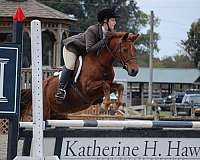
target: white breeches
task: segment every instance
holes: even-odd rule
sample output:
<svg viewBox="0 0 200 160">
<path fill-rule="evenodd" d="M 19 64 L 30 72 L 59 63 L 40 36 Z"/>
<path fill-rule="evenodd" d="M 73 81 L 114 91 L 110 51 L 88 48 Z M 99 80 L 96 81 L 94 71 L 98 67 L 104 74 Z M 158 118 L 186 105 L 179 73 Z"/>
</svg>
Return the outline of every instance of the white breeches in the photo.
<svg viewBox="0 0 200 160">
<path fill-rule="evenodd" d="M 63 50 L 63 57 L 65 65 L 67 69 L 74 70 L 75 66 L 76 58 L 77 60 L 77 55 L 74 53 L 66 49 L 64 45 Z"/>
</svg>

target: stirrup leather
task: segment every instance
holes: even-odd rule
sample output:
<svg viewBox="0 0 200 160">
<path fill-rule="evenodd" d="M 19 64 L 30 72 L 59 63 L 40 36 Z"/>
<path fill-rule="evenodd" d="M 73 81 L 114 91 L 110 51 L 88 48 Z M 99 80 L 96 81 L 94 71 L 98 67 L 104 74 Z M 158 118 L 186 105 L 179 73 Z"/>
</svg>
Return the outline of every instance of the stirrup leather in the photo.
<svg viewBox="0 0 200 160">
<path fill-rule="evenodd" d="M 63 89 L 59 89 L 55 97 L 58 99 L 64 100 L 66 96 L 66 91 Z"/>
</svg>

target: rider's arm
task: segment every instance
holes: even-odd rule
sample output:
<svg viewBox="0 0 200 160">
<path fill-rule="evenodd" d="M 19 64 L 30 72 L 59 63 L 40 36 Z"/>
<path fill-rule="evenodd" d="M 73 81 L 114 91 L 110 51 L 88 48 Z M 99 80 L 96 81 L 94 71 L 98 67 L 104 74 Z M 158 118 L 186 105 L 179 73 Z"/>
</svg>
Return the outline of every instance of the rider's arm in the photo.
<svg viewBox="0 0 200 160">
<path fill-rule="evenodd" d="M 91 28 L 90 28 L 85 32 L 86 46 L 86 51 L 89 52 L 97 52 L 99 49 L 100 48 L 104 45 L 104 41 L 103 39 L 99 41 L 98 40 L 98 36 L 97 38 L 98 34 L 97 36 L 98 33 L 94 33 L 96 32 Z"/>
</svg>

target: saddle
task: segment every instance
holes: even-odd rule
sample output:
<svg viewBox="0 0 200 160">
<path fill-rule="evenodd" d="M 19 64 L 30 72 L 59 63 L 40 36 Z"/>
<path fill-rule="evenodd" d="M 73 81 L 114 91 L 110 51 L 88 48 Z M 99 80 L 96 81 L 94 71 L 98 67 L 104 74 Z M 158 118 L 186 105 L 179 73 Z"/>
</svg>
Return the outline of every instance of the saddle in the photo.
<svg viewBox="0 0 200 160">
<path fill-rule="evenodd" d="M 79 56 L 76 61 L 75 66 L 74 72 L 72 78 L 71 77 L 71 82 L 72 84 L 76 84 L 80 75 L 80 74 L 82 67 L 83 61 L 83 57 L 81 56 Z M 61 76 L 61 72 L 63 71 L 59 70 L 61 71 L 54 72 L 53 76 L 57 77 L 58 75 L 60 77 Z"/>
<path fill-rule="evenodd" d="M 83 63 L 84 58 L 83 56 L 79 56 L 76 61 L 75 65 L 75 69 L 73 75 L 71 79 L 71 81 L 68 87 L 70 88 L 74 88 L 73 89 L 79 96 L 84 102 L 85 100 L 85 103 L 89 103 L 89 101 L 86 101 L 86 99 L 81 93 L 76 85 L 77 82 L 79 78 L 81 71 Z M 95 104 L 101 103 L 103 102 L 103 98 L 102 98 L 98 99 L 98 100 L 93 103 Z M 57 71 L 59 72 L 55 72 L 54 75 L 55 76 L 59 76 L 61 75 L 61 71 Z"/>
</svg>

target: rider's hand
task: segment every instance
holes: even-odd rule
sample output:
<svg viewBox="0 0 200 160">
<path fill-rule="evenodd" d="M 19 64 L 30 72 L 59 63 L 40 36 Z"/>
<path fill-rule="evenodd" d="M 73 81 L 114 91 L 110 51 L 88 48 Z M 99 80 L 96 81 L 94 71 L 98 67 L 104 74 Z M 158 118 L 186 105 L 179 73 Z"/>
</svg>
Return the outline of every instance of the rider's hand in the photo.
<svg viewBox="0 0 200 160">
<path fill-rule="evenodd" d="M 128 38 L 130 40 L 134 42 L 139 36 L 139 34 L 129 33 Z"/>
</svg>

